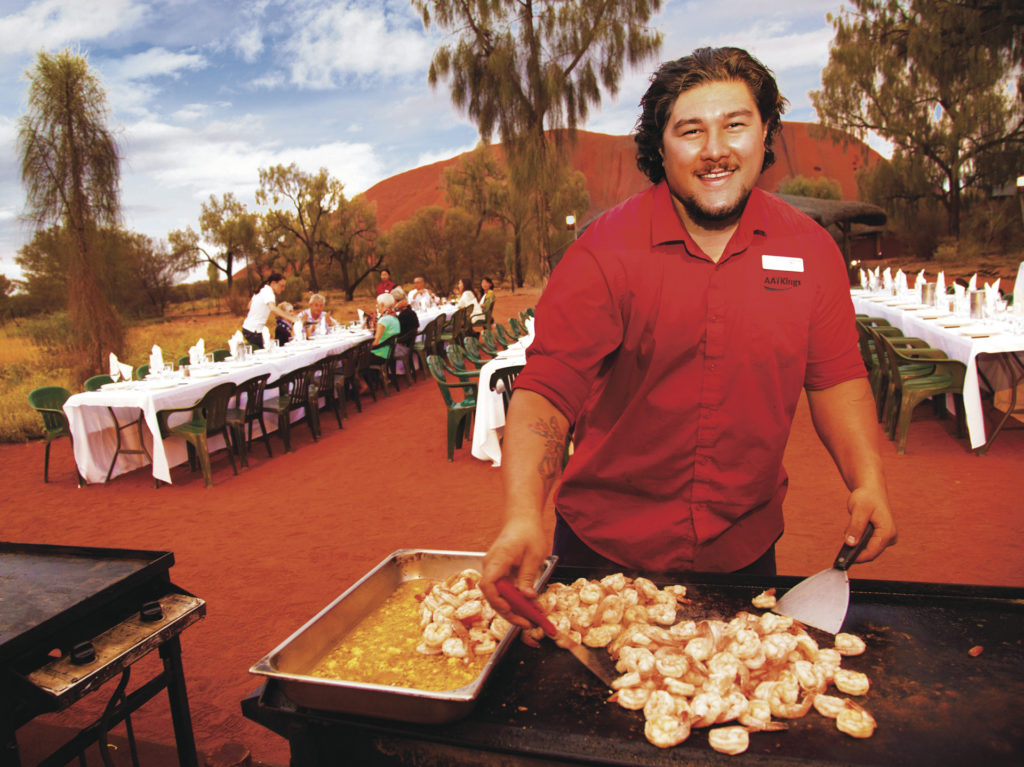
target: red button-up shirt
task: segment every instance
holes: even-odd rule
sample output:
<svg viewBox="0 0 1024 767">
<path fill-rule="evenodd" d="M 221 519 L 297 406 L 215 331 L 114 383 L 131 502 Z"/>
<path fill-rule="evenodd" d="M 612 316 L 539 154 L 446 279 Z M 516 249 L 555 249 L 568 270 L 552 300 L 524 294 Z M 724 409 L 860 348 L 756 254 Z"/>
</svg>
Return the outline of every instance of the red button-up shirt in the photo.
<svg viewBox="0 0 1024 767">
<path fill-rule="evenodd" d="M 578 536 L 595 551 L 625 566 L 650 571 L 734 571 L 756 560 L 783 531 L 782 504 L 788 479 L 781 460 L 802 387 L 820 390 L 866 374 L 859 352 L 845 264 L 831 236 L 808 217 L 773 196 L 754 188 L 739 225 L 717 264 L 698 248 L 675 213 L 667 187 L 663 182 L 621 204 L 590 226 L 554 271 L 536 309 L 535 337 L 516 385 L 543 395 L 575 425 L 575 449 L 556 497 L 556 507 Z"/>
</svg>

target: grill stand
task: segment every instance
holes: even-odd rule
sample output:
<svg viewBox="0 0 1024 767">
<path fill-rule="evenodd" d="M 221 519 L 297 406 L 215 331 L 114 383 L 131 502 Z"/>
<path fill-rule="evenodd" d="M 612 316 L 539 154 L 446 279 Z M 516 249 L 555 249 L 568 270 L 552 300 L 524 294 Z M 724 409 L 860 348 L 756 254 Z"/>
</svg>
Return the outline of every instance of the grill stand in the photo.
<svg viewBox="0 0 1024 767">
<path fill-rule="evenodd" d="M 85 749 L 97 743 L 105 765 L 111 767 L 106 747 L 109 730 L 124 720 L 126 726 L 133 764 L 138 765 L 135 741 L 130 715 L 163 690 L 167 690 L 179 763 L 183 767 L 199 767 L 190 713 L 181 655 L 180 632 L 205 615 L 205 602 L 190 595 L 170 594 L 159 599 L 165 618 L 148 626 L 133 616 L 95 638 L 96 662 L 82 666 L 72 666 L 66 656 L 49 663 L 24 678 L 16 677 L 13 684 L 22 687 L 21 694 L 0 694 L 0 767 L 20 767 L 16 730 L 40 714 L 65 709 L 120 673 L 121 680 L 101 716 L 39 763 L 39 767 L 61 767 L 77 757 L 84 767 Z M 163 665 L 162 671 L 128 694 L 124 694 L 133 664 L 153 651 L 157 649 Z"/>
</svg>

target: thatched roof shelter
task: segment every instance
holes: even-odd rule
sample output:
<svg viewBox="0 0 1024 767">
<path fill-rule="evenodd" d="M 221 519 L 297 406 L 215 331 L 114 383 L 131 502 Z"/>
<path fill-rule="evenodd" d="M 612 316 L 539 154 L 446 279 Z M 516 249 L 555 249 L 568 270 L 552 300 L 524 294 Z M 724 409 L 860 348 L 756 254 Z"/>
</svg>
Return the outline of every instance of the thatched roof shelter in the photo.
<svg viewBox="0 0 1024 767">
<path fill-rule="evenodd" d="M 881 208 L 872 204 L 854 201 L 822 199 L 795 195 L 779 194 L 780 198 L 808 215 L 826 229 L 833 225 L 840 231 L 842 251 L 847 264 L 850 265 L 850 242 L 851 228 L 855 225 L 861 225 L 857 229 L 868 228 L 874 229 L 872 233 L 877 235 L 878 229 L 887 223 L 887 213 Z"/>
</svg>

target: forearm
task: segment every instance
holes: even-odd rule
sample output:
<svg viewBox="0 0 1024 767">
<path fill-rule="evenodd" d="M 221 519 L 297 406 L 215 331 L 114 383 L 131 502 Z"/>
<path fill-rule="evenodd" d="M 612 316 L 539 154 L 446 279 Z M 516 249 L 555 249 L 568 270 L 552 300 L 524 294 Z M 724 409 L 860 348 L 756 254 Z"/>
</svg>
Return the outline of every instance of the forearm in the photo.
<svg viewBox="0 0 1024 767">
<path fill-rule="evenodd" d="M 879 448 L 879 429 L 876 417 L 876 407 L 867 379 L 859 378 L 842 383 L 824 390 L 807 392 L 813 423 L 820 438 L 830 453 L 848 488 L 852 491 L 858 488 L 877 488 L 885 491 L 885 478 Z"/>
<path fill-rule="evenodd" d="M 568 421 L 557 408 L 541 395 L 526 389 L 517 392 L 510 402 L 503 442 L 503 470 L 505 481 L 505 497 L 506 519 L 523 516 L 539 517 L 549 494 L 560 474 L 568 426 Z"/>
<path fill-rule="evenodd" d="M 897 539 L 895 522 L 890 508 L 879 446 L 879 430 L 875 415 L 876 411 L 870 388 L 865 379 L 854 379 L 825 390 L 808 392 L 808 399 L 815 428 L 837 466 L 850 492 L 847 505 L 850 517 L 845 533 L 845 543 L 852 544 L 859 540 L 869 521 L 876 529 L 868 543 L 857 559 L 860 563 L 876 557 Z"/>
</svg>

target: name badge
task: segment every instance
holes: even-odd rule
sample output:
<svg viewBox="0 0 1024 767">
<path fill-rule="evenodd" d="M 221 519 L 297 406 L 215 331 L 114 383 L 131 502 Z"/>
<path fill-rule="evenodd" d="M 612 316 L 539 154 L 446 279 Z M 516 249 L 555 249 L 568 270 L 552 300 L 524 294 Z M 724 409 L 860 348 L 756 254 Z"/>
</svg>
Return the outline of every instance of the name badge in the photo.
<svg viewBox="0 0 1024 767">
<path fill-rule="evenodd" d="M 799 257 L 790 257 L 770 255 L 762 255 L 762 265 L 763 269 L 768 270 L 795 272 L 804 272 L 803 259 Z"/>
</svg>

